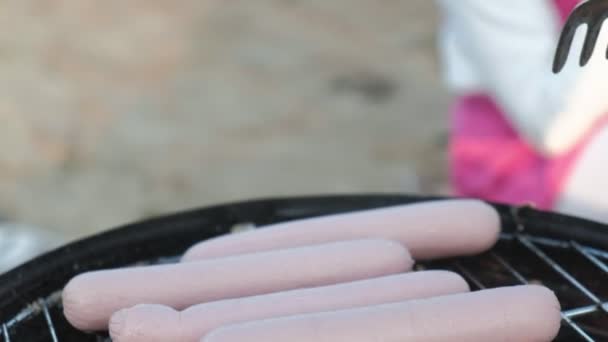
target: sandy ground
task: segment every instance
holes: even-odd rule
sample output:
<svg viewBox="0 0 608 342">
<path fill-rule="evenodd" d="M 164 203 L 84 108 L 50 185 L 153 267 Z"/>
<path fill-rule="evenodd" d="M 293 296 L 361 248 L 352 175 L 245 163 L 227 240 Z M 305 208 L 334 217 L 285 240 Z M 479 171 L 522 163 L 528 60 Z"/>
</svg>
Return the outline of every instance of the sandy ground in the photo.
<svg viewBox="0 0 608 342">
<path fill-rule="evenodd" d="M 266 196 L 344 192 L 437 192 L 445 182 L 445 157 L 447 96 L 441 85 L 435 52 L 436 16 L 432 1 L 426 0 L 255 0 L 161 0 L 147 1 L 13 0 L 2 3 L 0 18 L 0 216 L 45 227 L 74 238 L 140 218 L 176 210 L 232 200 Z"/>
</svg>

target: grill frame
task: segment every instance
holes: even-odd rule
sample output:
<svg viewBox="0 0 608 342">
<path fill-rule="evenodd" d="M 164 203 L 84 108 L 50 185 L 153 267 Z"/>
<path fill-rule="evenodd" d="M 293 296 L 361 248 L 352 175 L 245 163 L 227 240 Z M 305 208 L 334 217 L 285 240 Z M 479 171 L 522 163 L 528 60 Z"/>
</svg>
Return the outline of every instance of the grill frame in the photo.
<svg viewBox="0 0 608 342">
<path fill-rule="evenodd" d="M 174 261 L 170 256 L 179 255 L 195 242 L 230 233 L 232 227 L 245 223 L 261 226 L 296 219 L 440 199 L 445 198 L 405 195 L 379 195 L 319 196 L 265 199 L 219 205 L 155 218 L 117 228 L 65 246 L 44 255 L 0 276 L 0 342 L 31 341 L 104 341 L 108 337 L 104 335 L 82 335 L 67 326 L 59 310 L 60 291 L 70 278 L 85 271 L 139 264 L 150 264 Z M 491 203 L 500 213 L 503 230 L 502 241 L 506 243 L 518 243 L 541 260 L 566 282 L 581 292 L 591 301 L 592 305 L 563 310 L 563 325 L 570 328 L 581 341 L 595 341 L 574 321 L 583 314 L 590 315 L 599 312 L 605 315 L 608 305 L 547 255 L 543 248 L 564 248 L 579 254 L 588 260 L 598 271 L 608 274 L 608 226 L 589 221 L 557 214 L 538 211 L 528 207 L 516 207 Z M 451 269 L 460 273 L 477 289 L 485 287 L 482 280 L 477 279 L 476 271 L 463 265 L 466 260 L 454 259 L 426 265 L 420 267 Z M 495 259 L 497 263 L 503 265 L 520 284 L 530 282 L 505 257 L 495 253 L 487 256 Z M 39 336 L 22 339 L 24 333 L 17 332 L 20 327 L 30 324 L 35 320 L 39 320 L 34 326 L 41 330 Z"/>
</svg>

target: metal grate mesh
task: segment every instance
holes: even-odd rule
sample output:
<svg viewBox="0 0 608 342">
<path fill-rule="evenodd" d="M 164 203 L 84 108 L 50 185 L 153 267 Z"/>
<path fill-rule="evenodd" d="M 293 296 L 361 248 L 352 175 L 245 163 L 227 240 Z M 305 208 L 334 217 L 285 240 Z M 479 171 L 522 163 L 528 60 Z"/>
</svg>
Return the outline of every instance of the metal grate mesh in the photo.
<svg viewBox="0 0 608 342">
<path fill-rule="evenodd" d="M 455 271 L 464 276 L 474 290 L 522 284 L 542 284 L 555 291 L 562 305 L 562 330 L 557 341 L 608 341 L 608 272 L 608 252 L 591 248 L 572 242 L 542 238 L 526 235 L 514 235 L 504 234 L 497 246 L 487 253 L 476 257 L 440 261 L 417 265 L 417 270 L 430 269 L 447 269 Z M 90 341 L 110 341 L 105 334 L 83 334 L 70 330 L 69 334 L 64 332 L 70 329 L 61 312 L 61 293 L 57 292 L 46 298 L 34 302 L 10 320 L 1 324 L 0 342 L 19 342 L 22 329 L 44 329 L 48 332 L 41 341 L 74 341 L 76 334 L 81 334 L 77 340 Z M 174 261 L 173 257 L 149 262 L 153 264 Z"/>
<path fill-rule="evenodd" d="M 420 269 L 433 268 L 449 269 L 459 273 L 466 279 L 474 290 L 522 284 L 542 284 L 555 291 L 562 305 L 562 330 L 557 341 L 608 341 L 608 253 L 581 245 L 577 243 L 522 235 L 508 235 L 504 234 L 498 245 L 491 251 L 483 255 L 472 258 L 439 261 L 428 265 L 421 265 Z"/>
</svg>

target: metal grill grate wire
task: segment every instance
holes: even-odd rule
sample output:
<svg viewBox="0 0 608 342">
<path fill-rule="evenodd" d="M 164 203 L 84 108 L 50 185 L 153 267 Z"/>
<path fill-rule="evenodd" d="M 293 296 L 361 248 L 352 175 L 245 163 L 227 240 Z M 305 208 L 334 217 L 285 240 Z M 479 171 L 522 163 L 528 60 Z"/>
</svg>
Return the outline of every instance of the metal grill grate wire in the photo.
<svg viewBox="0 0 608 342">
<path fill-rule="evenodd" d="M 569 309 L 562 311 L 563 325 L 567 326 L 585 341 L 595 341 L 583 327 L 575 322 L 576 319 L 599 313 L 606 314 L 608 307 L 608 302 L 602 302 L 599 296 L 591 291 L 557 262 L 546 254 L 542 248 L 547 247 L 566 249 L 576 252 L 585 259 L 600 272 L 608 274 L 608 266 L 602 259 L 606 260 L 608 253 L 583 246 L 575 242 L 570 242 L 520 235 L 503 235 L 501 239 L 518 243 L 547 265 L 551 270 L 592 302 L 592 305 L 586 305 Z M 33 318 L 44 318 L 52 342 L 59 342 L 61 337 L 58 333 L 50 308 L 54 308 L 60 305 L 60 291 L 46 298 L 40 299 L 26 308 L 12 319 L 1 324 L 1 332 L 2 342 L 17 342 L 19 337 L 11 333 L 23 322 Z M 509 261 L 509 257 L 502 255 L 497 251 L 492 251 L 485 255 L 509 274 L 520 284 L 527 284 L 531 282 Z M 462 275 L 479 289 L 483 289 L 488 287 L 480 277 L 476 275 L 475 270 L 470 269 L 459 260 L 450 261 L 449 266 Z"/>
</svg>

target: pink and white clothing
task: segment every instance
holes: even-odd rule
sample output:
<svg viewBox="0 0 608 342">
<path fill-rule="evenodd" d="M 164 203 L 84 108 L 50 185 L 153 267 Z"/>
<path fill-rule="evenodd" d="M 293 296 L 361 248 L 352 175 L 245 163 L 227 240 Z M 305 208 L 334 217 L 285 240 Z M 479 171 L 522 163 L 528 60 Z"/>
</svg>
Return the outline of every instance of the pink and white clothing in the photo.
<svg viewBox="0 0 608 342">
<path fill-rule="evenodd" d="M 552 61 L 561 26 L 577 4 L 578 0 L 438 0 L 444 19 L 440 43 L 447 83 L 457 97 L 451 112 L 450 173 L 452 186 L 457 195 L 515 204 L 532 203 L 543 209 L 554 209 L 561 193 L 579 157 L 597 131 L 603 129 L 608 109 L 608 62 L 604 60 L 605 43 L 597 45 L 603 49 L 594 55 L 592 65 L 581 70 L 573 54 L 562 74 L 554 75 L 551 71 Z M 580 51 L 584 34 L 578 31 L 572 51 Z M 599 40 L 605 41 L 608 33 L 606 29 Z"/>
</svg>

